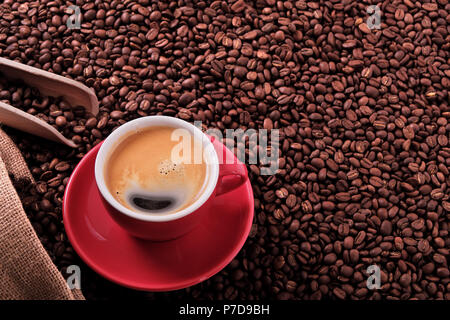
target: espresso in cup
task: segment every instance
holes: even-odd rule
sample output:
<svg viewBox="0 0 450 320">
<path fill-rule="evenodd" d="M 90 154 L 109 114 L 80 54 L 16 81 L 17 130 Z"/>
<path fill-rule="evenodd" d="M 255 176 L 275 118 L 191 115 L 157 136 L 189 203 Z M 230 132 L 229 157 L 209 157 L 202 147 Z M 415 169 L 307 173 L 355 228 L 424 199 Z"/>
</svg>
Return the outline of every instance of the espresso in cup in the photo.
<svg viewBox="0 0 450 320">
<path fill-rule="evenodd" d="M 183 141 L 179 139 L 181 135 L 176 134 L 176 128 L 167 126 L 154 126 L 128 134 L 116 143 L 104 168 L 104 173 L 106 185 L 111 195 L 121 204 L 130 210 L 152 214 L 170 214 L 188 207 L 196 201 L 203 192 L 206 186 L 208 167 L 201 157 L 197 162 L 195 157 L 201 150 L 202 142 L 191 134 L 182 136 Z"/>
</svg>

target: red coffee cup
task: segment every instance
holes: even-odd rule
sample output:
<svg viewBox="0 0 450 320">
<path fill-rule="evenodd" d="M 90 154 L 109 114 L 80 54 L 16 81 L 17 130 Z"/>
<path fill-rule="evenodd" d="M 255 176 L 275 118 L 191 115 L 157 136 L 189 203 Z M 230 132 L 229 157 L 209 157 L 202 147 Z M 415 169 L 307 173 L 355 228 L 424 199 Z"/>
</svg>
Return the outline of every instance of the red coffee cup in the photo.
<svg viewBox="0 0 450 320">
<path fill-rule="evenodd" d="M 199 224 L 205 215 L 215 213 L 210 211 L 210 207 L 215 197 L 237 188 L 247 180 L 247 171 L 244 165 L 236 163 L 228 164 L 219 162 L 219 158 L 209 137 L 198 128 L 188 122 L 175 118 L 164 116 L 149 116 L 130 121 L 113 131 L 106 139 L 100 148 L 95 161 L 95 178 L 99 191 L 111 217 L 122 227 L 132 235 L 139 238 L 157 241 L 164 241 L 180 237 L 190 231 Z M 178 211 L 169 214 L 147 213 L 127 208 L 114 198 L 108 189 L 105 180 L 105 167 L 111 154 L 123 138 L 138 132 L 156 126 L 156 127 L 167 126 L 184 130 L 202 142 L 202 159 L 206 164 L 206 175 L 204 187 L 195 201 L 187 207 Z"/>
</svg>

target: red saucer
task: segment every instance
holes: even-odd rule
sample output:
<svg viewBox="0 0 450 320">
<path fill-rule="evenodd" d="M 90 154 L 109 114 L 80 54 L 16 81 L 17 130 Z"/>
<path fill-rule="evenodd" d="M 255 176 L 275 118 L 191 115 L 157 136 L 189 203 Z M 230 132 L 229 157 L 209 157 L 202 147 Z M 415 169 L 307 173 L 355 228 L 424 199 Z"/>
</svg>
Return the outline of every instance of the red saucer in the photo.
<svg viewBox="0 0 450 320">
<path fill-rule="evenodd" d="M 95 271 L 109 280 L 133 289 L 151 291 L 167 291 L 180 289 L 194 285 L 205 280 L 222 270 L 239 252 L 248 236 L 252 224 L 254 209 L 253 192 L 249 181 L 238 188 L 216 198 L 210 215 L 194 230 L 181 238 L 164 242 L 155 242 L 140 240 L 132 237 L 112 220 L 102 203 L 96 184 L 94 174 L 94 163 L 100 145 L 97 145 L 82 159 L 72 174 L 66 188 L 63 205 L 63 218 L 66 232 L 72 245 L 80 257 Z M 216 150 L 226 147 L 220 143 L 214 142 Z"/>
</svg>

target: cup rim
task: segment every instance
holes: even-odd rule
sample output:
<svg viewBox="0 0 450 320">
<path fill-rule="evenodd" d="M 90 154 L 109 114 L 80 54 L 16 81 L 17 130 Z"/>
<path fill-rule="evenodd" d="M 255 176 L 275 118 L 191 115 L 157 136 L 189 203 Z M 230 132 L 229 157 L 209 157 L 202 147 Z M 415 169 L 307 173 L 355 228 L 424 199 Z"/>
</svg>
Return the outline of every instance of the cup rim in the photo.
<svg viewBox="0 0 450 320">
<path fill-rule="evenodd" d="M 97 186 L 103 198 L 115 209 L 122 214 L 138 220 L 150 222 L 164 222 L 176 220 L 186 216 L 194 212 L 202 206 L 211 196 L 217 184 L 219 173 L 219 162 L 217 154 L 212 143 L 206 134 L 202 132 L 199 128 L 188 122 L 177 118 L 157 115 L 158 116 L 148 116 L 132 120 L 122 125 L 113 131 L 103 142 L 99 150 L 95 160 L 95 178 Z M 106 185 L 104 173 L 105 164 L 115 144 L 122 138 L 128 134 L 143 129 L 163 125 L 168 125 L 177 128 L 183 128 L 189 130 L 191 134 L 200 134 L 203 147 L 203 152 L 207 153 L 207 157 L 210 162 L 210 168 L 208 174 L 205 179 L 207 179 L 207 183 L 203 192 L 192 204 L 185 208 L 174 213 L 161 215 L 142 213 L 129 209 L 117 201 L 109 191 Z"/>
</svg>

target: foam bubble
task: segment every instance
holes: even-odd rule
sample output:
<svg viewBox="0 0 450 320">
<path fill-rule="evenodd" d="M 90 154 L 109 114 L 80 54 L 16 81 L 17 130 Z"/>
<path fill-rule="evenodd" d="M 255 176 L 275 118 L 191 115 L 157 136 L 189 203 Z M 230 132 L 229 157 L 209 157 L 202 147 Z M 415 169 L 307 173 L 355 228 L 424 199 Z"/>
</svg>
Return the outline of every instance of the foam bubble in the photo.
<svg viewBox="0 0 450 320">
<path fill-rule="evenodd" d="M 158 170 L 161 175 L 165 175 L 174 174 L 179 175 L 183 174 L 184 170 L 184 166 L 182 163 L 178 163 L 170 161 L 171 160 L 166 159 L 166 160 L 161 161 L 158 166 Z"/>
</svg>

